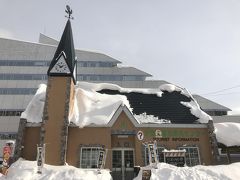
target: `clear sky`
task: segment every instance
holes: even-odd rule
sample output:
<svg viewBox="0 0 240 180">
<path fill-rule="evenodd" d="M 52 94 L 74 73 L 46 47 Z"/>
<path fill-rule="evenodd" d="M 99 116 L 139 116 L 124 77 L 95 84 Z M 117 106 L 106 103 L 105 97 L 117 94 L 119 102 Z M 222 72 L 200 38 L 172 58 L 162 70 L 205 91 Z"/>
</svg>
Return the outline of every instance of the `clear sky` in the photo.
<svg viewBox="0 0 240 180">
<path fill-rule="evenodd" d="M 60 38 L 67 19 L 64 12 L 66 4 L 69 4 L 73 10 L 74 19 L 72 23 L 75 44 L 75 48 L 100 52 L 108 55 L 123 62 L 123 65 L 133 66 L 145 71 L 153 75 L 153 79 L 161 79 L 186 88 L 192 93 L 196 93 L 230 108 L 237 112 L 240 112 L 240 6 L 240 0 L 37 0 L 0 0 L 0 15 L 1 19 L 0 28 L 0 36 L 28 41 L 37 42 L 40 32 L 56 39 Z"/>
</svg>

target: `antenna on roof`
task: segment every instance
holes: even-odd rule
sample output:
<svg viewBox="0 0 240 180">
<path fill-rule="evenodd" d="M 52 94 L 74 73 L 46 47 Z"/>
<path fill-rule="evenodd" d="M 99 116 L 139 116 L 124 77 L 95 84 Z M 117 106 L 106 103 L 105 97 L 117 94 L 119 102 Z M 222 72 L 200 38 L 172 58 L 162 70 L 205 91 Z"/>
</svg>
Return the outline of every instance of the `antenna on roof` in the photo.
<svg viewBox="0 0 240 180">
<path fill-rule="evenodd" d="M 67 17 L 69 19 L 75 19 L 71 16 L 73 12 L 69 5 L 66 5 L 66 9 L 65 12 L 69 15 L 64 17 Z"/>
</svg>

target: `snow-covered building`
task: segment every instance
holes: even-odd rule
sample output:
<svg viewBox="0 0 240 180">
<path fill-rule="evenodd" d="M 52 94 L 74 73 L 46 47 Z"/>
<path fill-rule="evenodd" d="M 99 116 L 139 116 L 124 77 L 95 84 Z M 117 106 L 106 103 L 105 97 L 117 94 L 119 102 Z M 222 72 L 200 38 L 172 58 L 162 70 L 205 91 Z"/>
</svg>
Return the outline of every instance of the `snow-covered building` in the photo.
<svg viewBox="0 0 240 180">
<path fill-rule="evenodd" d="M 139 91 L 135 89 L 123 88 L 110 84 L 101 84 L 83 83 L 79 82 L 74 88 L 75 94 L 72 101 L 72 108 L 69 108 L 69 114 L 66 118 L 69 123 L 67 136 L 66 157 L 66 162 L 71 165 L 83 168 L 97 168 L 97 154 L 101 149 L 105 149 L 107 153 L 105 168 L 111 169 L 113 177 L 125 175 L 132 178 L 133 174 L 134 166 L 144 166 L 148 164 L 148 153 L 146 145 L 156 140 L 157 144 L 159 161 L 164 162 L 163 149 L 186 149 L 186 162 L 188 166 L 192 166 L 200 164 L 210 165 L 215 163 L 215 155 L 211 153 L 217 149 L 215 139 L 212 135 L 211 118 L 201 110 L 190 94 L 181 88 L 177 87 L 173 90 L 169 90 L 168 86 L 175 87 L 172 85 L 164 85 L 157 91 Z M 24 113 L 22 115 L 21 124 L 19 134 L 22 134 L 22 143 L 17 147 L 24 147 L 21 152 L 21 156 L 29 160 L 35 160 L 37 155 L 36 144 L 41 144 L 42 130 L 43 126 L 42 119 L 42 113 L 48 118 L 49 124 L 53 119 L 54 113 L 61 114 L 59 111 L 59 103 L 55 102 L 54 109 L 46 111 L 46 107 L 52 107 L 53 99 L 52 95 L 56 96 L 58 90 L 53 87 L 56 80 L 52 79 L 51 90 L 47 90 L 46 85 L 41 85 L 39 89 Z M 147 99 L 165 104 L 165 111 L 172 111 L 163 117 L 155 116 L 154 112 L 150 115 L 143 112 L 149 112 L 150 109 L 144 108 L 148 105 Z M 57 146 L 58 138 L 53 134 L 57 133 L 58 122 L 54 122 L 52 125 L 45 129 L 49 131 L 49 137 L 53 138 L 54 142 L 45 141 L 47 149 L 52 152 L 51 157 L 58 152 Z M 126 95 L 112 95 L 103 93 L 103 91 L 118 91 Z M 152 109 L 158 108 L 160 112 L 162 107 L 151 106 Z M 56 97 L 55 101 L 59 101 L 63 95 Z M 182 113 L 182 117 L 180 120 L 176 114 Z M 51 164 L 53 160 L 51 158 L 46 162 Z M 44 102 L 50 104 L 44 106 Z"/>
<path fill-rule="evenodd" d="M 189 167 L 200 164 L 214 164 L 218 153 L 216 139 L 213 132 L 213 127 L 212 118 L 202 110 L 194 98 L 186 89 L 170 84 L 163 84 L 158 88 L 150 89 L 123 88 L 113 84 L 100 83 L 96 84 L 84 82 L 77 83 L 76 78 L 76 62 L 70 20 L 68 20 L 63 35 L 47 71 L 48 80 L 47 85 L 41 85 L 23 113 L 19 124 L 15 153 L 16 158 L 22 157 L 29 160 L 35 160 L 37 155 L 37 145 L 46 146 L 45 163 L 55 165 L 62 165 L 67 164 L 83 168 L 97 168 L 99 164 L 98 153 L 103 150 L 106 152 L 106 157 L 105 168 L 111 169 L 113 177 L 120 177 L 124 176 L 128 179 L 133 179 L 133 174 L 134 166 L 143 166 L 148 164 L 148 153 L 146 146 L 147 144 L 155 142 L 158 150 L 158 157 L 160 162 L 164 161 L 163 155 L 163 151 L 174 149 L 185 151 L 186 163 Z M 173 160 L 168 163 L 174 164 L 176 159 Z"/>
</svg>

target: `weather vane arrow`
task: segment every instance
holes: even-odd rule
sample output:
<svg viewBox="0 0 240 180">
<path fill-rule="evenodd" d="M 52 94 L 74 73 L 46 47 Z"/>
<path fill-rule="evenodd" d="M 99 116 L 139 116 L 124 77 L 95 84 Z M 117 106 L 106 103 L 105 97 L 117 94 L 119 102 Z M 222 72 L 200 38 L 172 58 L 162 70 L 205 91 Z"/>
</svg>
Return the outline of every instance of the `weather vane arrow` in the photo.
<svg viewBox="0 0 240 180">
<path fill-rule="evenodd" d="M 69 15 L 64 17 L 67 17 L 69 19 L 73 19 L 73 17 L 71 16 L 73 12 L 69 5 L 66 5 L 66 9 L 65 12 Z"/>
</svg>

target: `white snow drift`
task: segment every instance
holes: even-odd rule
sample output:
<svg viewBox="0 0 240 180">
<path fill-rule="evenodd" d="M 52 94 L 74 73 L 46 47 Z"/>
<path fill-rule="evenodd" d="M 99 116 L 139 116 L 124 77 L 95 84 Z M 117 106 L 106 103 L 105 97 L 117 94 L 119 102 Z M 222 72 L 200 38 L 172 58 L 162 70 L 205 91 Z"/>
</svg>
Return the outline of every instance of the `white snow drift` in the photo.
<svg viewBox="0 0 240 180">
<path fill-rule="evenodd" d="M 240 167 L 240 163 L 235 163 L 228 165 L 208 166 L 204 166 L 200 165 L 192 167 L 177 167 L 169 164 L 163 163 L 159 163 L 158 165 L 157 163 L 157 168 L 154 168 L 150 166 L 145 167 L 141 169 L 139 174 L 138 175 L 134 180 L 142 180 L 142 169 L 151 169 L 152 173 L 151 180 L 184 180 L 182 179 L 189 180 L 238 180 L 240 179 L 240 175 L 239 171 Z"/>
<path fill-rule="evenodd" d="M 82 169 L 71 166 L 55 166 L 47 165 L 45 164 L 43 169 L 42 174 L 38 174 L 37 171 L 37 162 L 35 161 L 28 161 L 20 159 L 19 160 L 12 164 L 7 175 L 8 176 L 1 176 L 0 174 L 0 180 L 71 180 L 111 180 L 112 178 L 110 174 L 109 170 L 101 170 L 99 174 L 97 170 L 98 169 Z"/>
<path fill-rule="evenodd" d="M 76 168 L 72 166 L 56 166 L 44 165 L 43 172 L 42 174 L 37 174 L 37 161 L 28 161 L 20 159 L 9 168 L 9 172 L 7 176 L 0 176 L 0 180 L 61 180 L 65 179 L 84 180 L 110 180 L 111 176 L 108 170 L 102 170 L 100 175 L 96 169 L 82 169 Z M 200 165 L 192 167 L 177 167 L 169 164 L 163 163 L 159 163 L 156 168 L 149 166 L 141 168 L 141 169 L 138 175 L 134 180 L 142 180 L 142 169 L 151 169 L 152 173 L 151 180 L 178 180 L 182 179 L 191 180 L 240 180 L 240 175 L 239 171 L 240 167 L 240 163 L 235 163 L 228 165 L 208 166 L 204 166 Z"/>
</svg>

